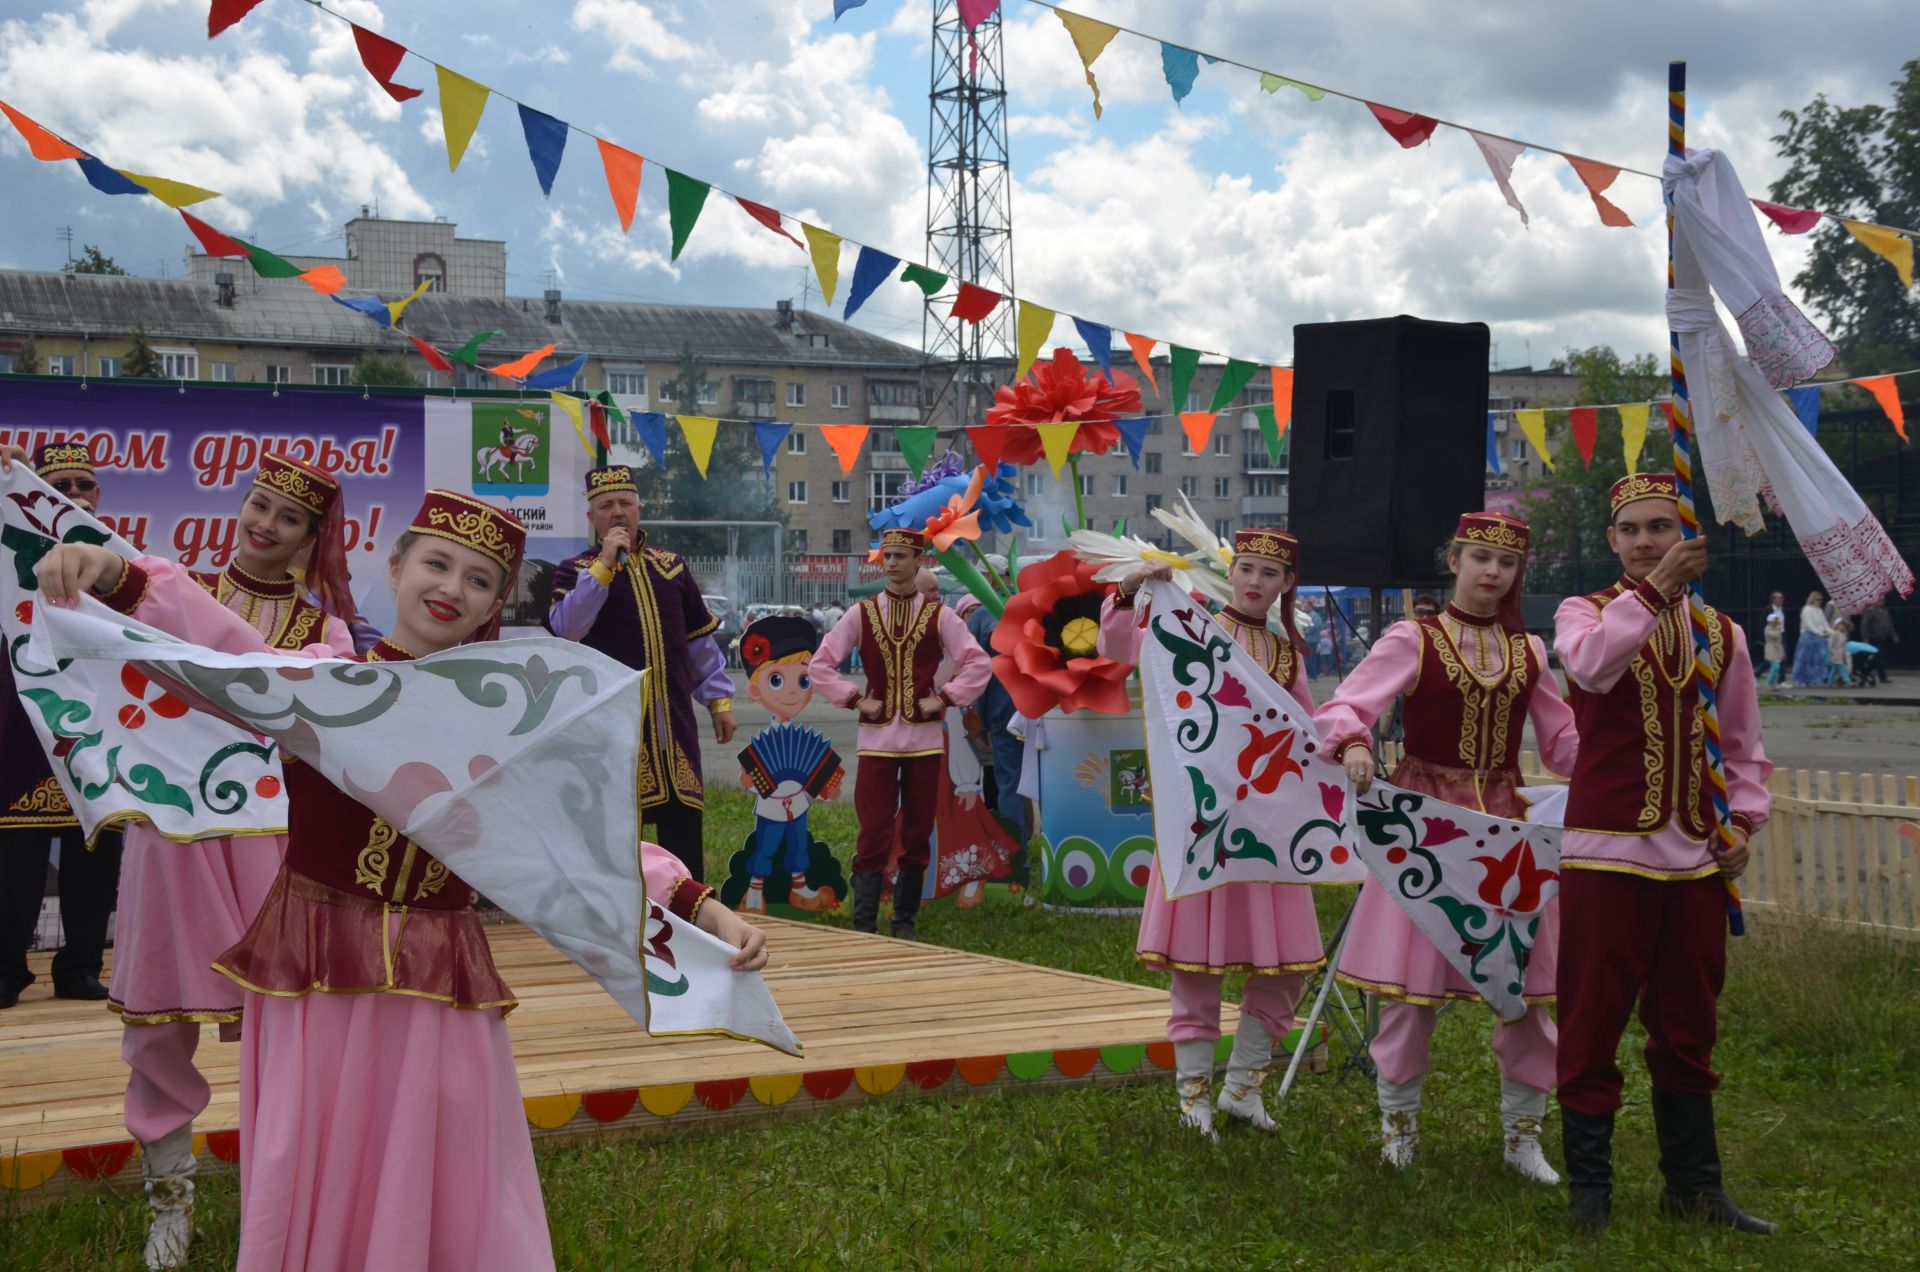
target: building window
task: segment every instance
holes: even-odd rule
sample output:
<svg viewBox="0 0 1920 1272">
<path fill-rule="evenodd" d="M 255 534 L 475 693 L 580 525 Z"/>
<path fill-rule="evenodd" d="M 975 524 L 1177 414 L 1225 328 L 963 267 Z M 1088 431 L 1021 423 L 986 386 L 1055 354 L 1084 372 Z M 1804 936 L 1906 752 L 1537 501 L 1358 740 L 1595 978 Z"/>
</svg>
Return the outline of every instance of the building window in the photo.
<svg viewBox="0 0 1920 1272">
<path fill-rule="evenodd" d="M 157 350 L 161 358 L 164 378 L 182 380 L 198 378 L 198 356 L 196 352 L 180 350 Z"/>
<path fill-rule="evenodd" d="M 1214 497 L 1219 498 L 1231 498 L 1231 478 L 1226 476 L 1216 476 L 1214 483 Z"/>
<path fill-rule="evenodd" d="M 832 502 L 839 504 L 849 503 L 851 499 L 851 480 L 833 480 L 831 484 L 831 494 Z"/>
<path fill-rule="evenodd" d="M 1189 389 L 1186 395 L 1184 408 L 1182 408 L 1185 412 L 1192 413 L 1200 411 L 1199 396 L 1198 390 Z"/>
<path fill-rule="evenodd" d="M 771 407 L 774 397 L 774 381 L 770 379 L 743 377 L 733 377 L 733 396 L 737 405 L 751 408 L 758 407 Z"/>
<path fill-rule="evenodd" d="M 805 433 L 797 428 L 788 433 L 786 441 L 786 453 L 793 455 L 805 455 L 807 451 L 807 437 Z"/>
<path fill-rule="evenodd" d="M 1039 473 L 1028 473 L 1026 477 L 1026 497 L 1030 500 L 1039 498 L 1041 494 L 1043 478 Z"/>
<path fill-rule="evenodd" d="M 19 363 L 18 355 L 11 353 L 0 354 L 0 374 L 13 374 Z"/>
<path fill-rule="evenodd" d="M 1079 477 L 1080 495 L 1084 498 L 1093 496 L 1095 492 L 1094 487 L 1095 477 L 1090 474 L 1084 474 Z"/>
<path fill-rule="evenodd" d="M 835 383 L 830 385 L 830 403 L 833 408 L 846 408 L 850 406 L 850 395 L 849 386 L 844 383 Z"/>
<path fill-rule="evenodd" d="M 805 384 L 790 382 L 786 386 L 786 406 L 791 407 L 801 407 L 805 405 Z"/>
<path fill-rule="evenodd" d="M 896 494 L 900 481 L 901 474 L 895 471 L 872 471 L 868 473 L 869 487 L 868 508 L 869 514 L 883 511 L 887 508 Z"/>
<path fill-rule="evenodd" d="M 1199 453 L 1194 449 L 1191 437 L 1185 434 L 1183 428 L 1183 436 L 1181 444 L 1181 455 L 1188 457 L 1194 456 Z"/>
<path fill-rule="evenodd" d="M 1229 518 L 1217 518 L 1214 524 L 1214 533 L 1216 538 L 1231 543 L 1233 539 L 1233 527 Z"/>
<path fill-rule="evenodd" d="M 49 355 L 45 358 L 46 374 L 53 375 L 70 376 L 74 374 L 74 359 L 72 355 Z"/>
<path fill-rule="evenodd" d="M 426 283 L 428 292 L 444 292 L 446 288 L 446 267 L 442 258 L 436 254 L 426 253 L 415 258 L 413 272 L 414 284 L 416 288 L 422 283 Z"/>
<path fill-rule="evenodd" d="M 830 337 L 828 333 L 822 332 L 809 332 L 804 334 L 803 339 L 806 347 L 824 349 L 830 347 Z"/>
<path fill-rule="evenodd" d="M 234 382 L 237 378 L 237 363 L 230 361 L 217 361 L 209 364 L 210 378 L 216 382 Z"/>
<path fill-rule="evenodd" d="M 712 405 L 718 403 L 718 385 L 710 381 L 703 381 L 696 392 L 696 403 L 702 405 Z M 677 386 L 670 380 L 662 380 L 658 393 L 661 403 L 676 403 L 680 400 L 676 393 Z"/>
<path fill-rule="evenodd" d="M 644 402 L 648 397 L 648 379 L 646 370 L 610 370 L 606 372 L 606 387 L 609 393 L 618 398 L 638 399 Z"/>
<path fill-rule="evenodd" d="M 1213 441 L 1213 453 L 1217 456 L 1231 456 L 1233 452 L 1231 431 L 1221 430 L 1216 432 Z"/>
<path fill-rule="evenodd" d="M 1250 497 L 1261 498 L 1270 498 L 1279 496 L 1284 490 L 1281 477 L 1271 475 L 1249 476 L 1247 492 Z"/>
<path fill-rule="evenodd" d="M 312 382 L 317 385 L 342 386 L 350 384 L 353 371 L 352 364 L 312 364 L 313 377 Z"/>
<path fill-rule="evenodd" d="M 1528 445 L 1524 437 L 1509 438 L 1509 458 L 1515 460 L 1523 460 L 1527 457 Z"/>
<path fill-rule="evenodd" d="M 99 361 L 99 368 L 98 373 L 101 378 L 117 378 L 121 375 L 122 359 L 115 357 L 101 357 Z"/>
<path fill-rule="evenodd" d="M 1183 476 L 1180 482 L 1180 488 L 1182 495 L 1190 499 L 1198 497 L 1199 489 L 1198 478 L 1193 476 Z"/>
<path fill-rule="evenodd" d="M 1147 452 L 1144 456 L 1144 471 L 1148 474 L 1158 474 L 1162 472 L 1161 461 L 1161 456 L 1159 452 Z"/>
<path fill-rule="evenodd" d="M 1111 494 L 1116 497 L 1125 497 L 1128 492 L 1128 473 L 1113 474 Z"/>
<path fill-rule="evenodd" d="M 921 392 L 917 381 L 890 381 L 868 380 L 867 385 L 867 395 L 869 406 L 904 406 L 918 408 L 921 404 Z"/>
<path fill-rule="evenodd" d="M 845 529 L 834 529 L 831 536 L 832 550 L 835 554 L 849 554 L 853 551 L 852 542 L 852 531 Z M 839 485 L 843 483 L 835 483 Z"/>
<path fill-rule="evenodd" d="M 807 486 L 805 480 L 793 480 L 788 482 L 787 493 L 787 499 L 790 504 L 805 504 L 807 500 Z"/>
<path fill-rule="evenodd" d="M 884 427 L 872 430 L 869 435 L 869 442 L 872 453 L 898 455 L 902 453 L 898 437 L 893 429 Z"/>
<path fill-rule="evenodd" d="M 788 531 L 792 545 L 792 551 L 797 554 L 805 554 L 809 551 L 808 531 L 804 528 Z"/>
<path fill-rule="evenodd" d="M 1150 514 L 1154 511 L 1162 507 L 1162 496 L 1155 494 L 1150 494 L 1145 497 L 1146 507 L 1146 511 Z"/>
<path fill-rule="evenodd" d="M 265 368 L 265 381 L 270 384 L 277 384 L 290 383 L 292 378 L 290 366 L 283 364 L 268 364 Z"/>
</svg>

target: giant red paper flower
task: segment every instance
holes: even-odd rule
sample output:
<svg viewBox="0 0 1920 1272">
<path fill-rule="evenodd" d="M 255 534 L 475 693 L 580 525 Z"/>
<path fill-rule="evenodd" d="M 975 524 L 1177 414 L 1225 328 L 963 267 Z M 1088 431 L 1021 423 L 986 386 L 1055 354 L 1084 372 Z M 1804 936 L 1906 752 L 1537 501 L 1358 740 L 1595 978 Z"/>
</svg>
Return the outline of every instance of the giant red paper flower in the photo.
<svg viewBox="0 0 1920 1272">
<path fill-rule="evenodd" d="M 1079 560 L 1071 550 L 1065 550 L 1023 568 L 1018 576 L 1018 590 L 1009 601 L 993 635 L 993 671 L 1022 715 L 1035 720 L 1056 707 L 1067 713 L 1083 709 L 1110 714 L 1123 714 L 1130 705 L 1125 683 L 1133 666 L 1098 655 L 1096 646 L 1101 604 L 1112 587 L 1094 580 L 1096 566 Z"/>
<path fill-rule="evenodd" d="M 1113 422 L 1117 416 L 1139 413 L 1143 408 L 1136 380 L 1116 369 L 1111 380 L 1096 367 L 1090 377 L 1069 349 L 1058 347 L 1051 362 L 1036 362 L 1026 379 L 995 390 L 995 403 L 985 416 L 987 425 L 1011 425 L 1001 460 L 1021 466 L 1036 463 L 1044 457 L 1043 445 L 1034 424 L 1074 421 L 1079 423 L 1069 453 L 1103 453 L 1119 442 L 1119 430 Z"/>
</svg>

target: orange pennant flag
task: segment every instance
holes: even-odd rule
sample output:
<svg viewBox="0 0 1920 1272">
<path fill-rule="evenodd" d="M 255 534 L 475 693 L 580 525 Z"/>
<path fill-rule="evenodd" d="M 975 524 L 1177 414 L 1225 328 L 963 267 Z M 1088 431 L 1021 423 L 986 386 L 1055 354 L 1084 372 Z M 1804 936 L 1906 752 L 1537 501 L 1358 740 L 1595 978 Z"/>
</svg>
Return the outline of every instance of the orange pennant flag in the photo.
<svg viewBox="0 0 1920 1272">
<path fill-rule="evenodd" d="M 521 380 L 530 375 L 542 360 L 553 353 L 556 346 L 551 344 L 508 363 L 488 368 L 489 372 L 500 377 L 513 380 Z"/>
<path fill-rule="evenodd" d="M 1293 368 L 1273 367 L 1271 371 L 1273 391 L 1273 405 L 1278 435 L 1283 437 L 1290 422 L 1294 379 Z"/>
<path fill-rule="evenodd" d="M 1589 193 L 1604 225 L 1617 228 L 1634 226 L 1632 220 L 1624 211 L 1603 196 L 1604 191 L 1608 189 L 1620 175 L 1620 168 L 1568 155 L 1568 161 Z"/>
<path fill-rule="evenodd" d="M 858 458 L 860 450 L 870 430 L 870 425 L 866 424 L 821 425 L 821 431 L 838 458 L 843 475 L 850 473 Z"/>
<path fill-rule="evenodd" d="M 52 133 L 33 120 L 0 101 L 0 109 L 26 141 L 33 158 L 44 161 L 87 158 L 85 153 Z"/>
<path fill-rule="evenodd" d="M 1216 419 L 1216 412 L 1190 412 L 1180 414 L 1181 423 L 1186 435 L 1190 449 L 1196 454 L 1204 453 L 1208 440 Z"/>
<path fill-rule="evenodd" d="M 1157 384 L 1151 364 L 1151 353 L 1156 341 L 1152 338 L 1141 336 L 1128 332 L 1122 332 L 1132 352 L 1137 366 L 1157 392 Z"/>
<path fill-rule="evenodd" d="M 346 279 L 343 273 L 338 267 L 327 265 L 305 271 L 298 276 L 319 293 L 330 296 L 336 294 L 344 287 Z"/>
<path fill-rule="evenodd" d="M 1872 394 L 1892 423 L 1896 432 L 1903 441 L 1909 441 L 1905 426 L 1903 406 L 1899 398 L 1895 376 L 1885 375 L 1858 380 L 1858 385 Z"/>
<path fill-rule="evenodd" d="M 596 139 L 602 159 L 609 190 L 624 233 L 630 231 L 642 175 L 643 157 L 607 141 Z"/>
</svg>

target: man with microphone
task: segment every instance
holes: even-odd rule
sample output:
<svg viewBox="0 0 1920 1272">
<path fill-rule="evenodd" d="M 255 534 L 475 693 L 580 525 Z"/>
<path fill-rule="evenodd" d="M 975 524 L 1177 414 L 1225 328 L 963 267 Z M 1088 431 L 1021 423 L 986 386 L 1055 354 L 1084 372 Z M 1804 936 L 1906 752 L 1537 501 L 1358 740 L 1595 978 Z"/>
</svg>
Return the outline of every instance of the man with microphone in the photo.
<svg viewBox="0 0 1920 1272">
<path fill-rule="evenodd" d="M 724 746 L 733 739 L 732 683 L 714 633 L 719 621 L 707 608 L 691 570 L 679 555 L 650 545 L 640 525 L 641 504 L 631 467 L 613 464 L 590 470 L 586 479 L 588 518 L 598 546 L 557 565 L 547 628 L 556 635 L 581 642 L 636 669 L 647 670 L 645 723 L 636 784 L 644 820 L 656 826 L 656 842 L 678 856 L 696 882 L 703 881 L 703 787 L 700 749 L 693 708 L 696 701 L 708 707 L 716 741 Z"/>
</svg>

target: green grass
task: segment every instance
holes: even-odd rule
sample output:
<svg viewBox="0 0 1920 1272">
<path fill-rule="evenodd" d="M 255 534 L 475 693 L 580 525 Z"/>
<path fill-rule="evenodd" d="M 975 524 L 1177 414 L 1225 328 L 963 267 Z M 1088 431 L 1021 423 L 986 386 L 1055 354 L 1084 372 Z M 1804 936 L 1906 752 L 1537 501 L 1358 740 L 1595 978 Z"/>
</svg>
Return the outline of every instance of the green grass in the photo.
<svg viewBox="0 0 1920 1272">
<path fill-rule="evenodd" d="M 1598 1244 L 1571 1238 L 1561 1219 L 1565 1193 L 1524 1183 L 1501 1167 L 1489 1012 L 1449 1009 L 1437 1027 L 1417 1166 L 1402 1175 L 1379 1167 L 1371 1088 L 1357 1078 L 1304 1077 L 1282 1112 L 1279 1135 L 1230 1130 L 1213 1146 L 1175 1130 L 1169 1082 L 964 1099 L 910 1096 L 817 1118 L 541 1152 L 541 1173 L 559 1266 L 578 1269 L 731 1268 L 1542 1268 L 1565 1267 L 1884 1268 L 1920 1261 L 1920 1219 L 1912 1164 L 1920 1111 L 1920 959 L 1914 951 L 1759 916 L 1734 948 L 1721 1014 L 1719 1127 L 1730 1192 L 1744 1206 L 1785 1226 L 1776 1239 L 1746 1238 L 1658 1217 L 1656 1160 L 1637 1027 L 1622 1047 L 1630 1084 L 1616 1139 L 1615 1225 Z M 994 888 L 986 905 L 964 913 L 942 903 L 921 912 L 925 940 L 1072 970 L 1155 984 L 1132 960 L 1133 921 L 1045 914 Z M 58 1269 L 137 1268 L 145 1212 L 136 1187 L 31 1207 L 0 1193 L 0 1267 Z M 200 1188 L 194 1267 L 230 1267 L 238 1227 L 235 1181 L 227 1175 Z M 740 843 L 751 817 L 745 798 L 729 792 L 709 815 L 712 869 Z M 854 840 L 850 811 L 829 806 L 816 815 L 819 835 L 842 850 Z M 1322 917 L 1329 932 L 1344 896 L 1323 889 Z M 1548 1156 L 1559 1163 L 1557 1121 L 1549 1116 Z"/>
</svg>

